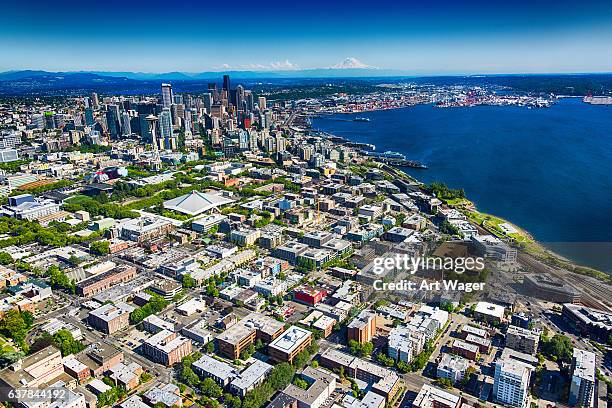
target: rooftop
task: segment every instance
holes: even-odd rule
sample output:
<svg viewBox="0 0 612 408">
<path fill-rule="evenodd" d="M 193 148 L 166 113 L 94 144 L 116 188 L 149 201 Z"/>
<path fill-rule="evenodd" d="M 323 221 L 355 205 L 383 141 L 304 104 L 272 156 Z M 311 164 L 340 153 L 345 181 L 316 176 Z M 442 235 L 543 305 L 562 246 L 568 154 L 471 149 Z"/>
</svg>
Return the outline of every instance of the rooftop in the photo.
<svg viewBox="0 0 612 408">
<path fill-rule="evenodd" d="M 475 353 L 477 353 L 479 350 L 478 346 L 474 344 L 472 344 L 456 339 L 453 343 L 453 347 L 455 347 L 469 351 Z"/>
<path fill-rule="evenodd" d="M 573 376 L 577 377 L 591 381 L 595 381 L 595 371 L 596 367 L 595 360 L 595 354 L 592 352 L 575 348 L 574 347 L 573 356 L 573 363 L 574 367 Z"/>
<path fill-rule="evenodd" d="M 376 313 L 372 311 L 368 310 L 364 310 L 350 322 L 347 327 L 350 328 L 356 328 L 360 329 L 364 327 L 370 323 L 372 319 L 376 319 Z"/>
<path fill-rule="evenodd" d="M 168 407 L 172 407 L 179 404 L 182 399 L 179 392 L 179 388 L 173 384 L 166 384 L 162 386 L 157 386 L 151 389 L 145 393 L 145 397 L 150 400 L 152 405 L 154 405 L 159 402 L 162 403 Z"/>
<path fill-rule="evenodd" d="M 234 200 L 224 196 L 220 193 L 203 193 L 194 190 L 187 194 L 164 202 L 163 206 L 167 209 L 194 216 L 211 209 L 219 207 L 226 204 L 232 203 Z"/>
<path fill-rule="evenodd" d="M 310 406 L 314 404 L 317 399 L 327 390 L 330 385 L 335 383 L 337 376 L 326 371 L 308 366 L 301 374 L 309 385 L 308 389 L 304 389 L 292 384 L 287 386 L 283 393 L 299 401 L 300 405 Z"/>
<path fill-rule="evenodd" d="M 505 308 L 502 306 L 486 302 L 478 302 L 475 309 L 476 313 L 493 316 L 502 319 L 504 316 L 504 312 Z"/>
<path fill-rule="evenodd" d="M 239 343 L 243 339 L 248 336 L 256 330 L 272 335 L 275 334 L 284 327 L 284 323 L 280 322 L 275 319 L 262 314 L 261 313 L 253 312 L 232 327 L 226 330 L 216 338 L 218 339 L 234 345 Z"/>
<path fill-rule="evenodd" d="M 205 354 L 199 359 L 193 363 L 194 368 L 201 371 L 205 373 L 209 373 L 214 374 L 214 376 L 221 379 L 224 383 L 229 380 L 237 376 L 238 374 L 236 370 L 233 367 L 226 363 L 218 360 Z"/>
<path fill-rule="evenodd" d="M 313 335 L 311 331 L 303 329 L 297 326 L 291 326 L 279 337 L 269 344 L 269 348 L 273 348 L 281 351 L 285 353 L 290 354 L 294 350 L 304 341 L 309 337 Z"/>
<path fill-rule="evenodd" d="M 424 384 L 413 403 L 413 407 L 427 408 L 443 406 L 446 407 L 455 407 L 459 405 L 460 401 L 460 397 L 456 395 L 432 386 L 428 384 Z"/>
<path fill-rule="evenodd" d="M 240 373 L 238 377 L 231 382 L 231 386 L 240 389 L 245 390 L 250 388 L 258 381 L 270 371 L 272 370 L 273 366 L 264 362 L 260 360 L 255 360 L 255 362 L 247 367 L 247 368 Z"/>
<path fill-rule="evenodd" d="M 122 315 L 131 313 L 135 308 L 123 302 L 118 302 L 115 304 L 110 303 L 103 305 L 97 309 L 90 311 L 89 314 L 107 322 L 114 320 Z"/>
<path fill-rule="evenodd" d="M 563 306 L 574 314 L 574 316 L 586 324 L 592 325 L 604 329 L 608 329 L 612 328 L 612 313 L 586 307 L 586 306 L 570 304 L 571 303 L 567 303 L 563 305 Z"/>
<path fill-rule="evenodd" d="M 438 365 L 438 369 L 441 369 L 447 371 L 465 371 L 469 364 L 468 360 L 460 356 L 444 353 L 443 353 L 440 361 Z"/>
<path fill-rule="evenodd" d="M 529 338 L 534 340 L 539 338 L 539 336 L 537 332 L 523 328 L 515 326 L 510 325 L 507 331 L 507 335 L 511 334 L 512 335 L 521 336 L 519 337 Z"/>
</svg>

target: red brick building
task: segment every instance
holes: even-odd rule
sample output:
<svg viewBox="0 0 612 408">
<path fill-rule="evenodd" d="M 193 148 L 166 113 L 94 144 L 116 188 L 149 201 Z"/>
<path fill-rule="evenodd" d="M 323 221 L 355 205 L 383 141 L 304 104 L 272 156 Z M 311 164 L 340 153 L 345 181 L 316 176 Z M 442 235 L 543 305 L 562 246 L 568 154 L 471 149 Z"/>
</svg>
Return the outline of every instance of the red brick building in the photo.
<svg viewBox="0 0 612 408">
<path fill-rule="evenodd" d="M 309 286 L 302 286 L 295 289 L 294 292 L 294 300 L 312 306 L 314 306 L 322 301 L 327 295 L 327 291 L 323 289 L 320 289 Z"/>
<path fill-rule="evenodd" d="M 126 265 L 121 265 L 111 270 L 95 275 L 82 281 L 77 284 L 77 294 L 81 296 L 89 296 L 100 292 L 107 289 L 116 284 L 129 281 L 136 277 L 137 271 L 135 267 Z"/>
<path fill-rule="evenodd" d="M 162 330 L 145 341 L 142 346 L 143 354 L 153 361 L 167 366 L 171 366 L 181 361 L 182 358 L 192 353 L 192 341 L 186 338 L 168 330 Z"/>
</svg>

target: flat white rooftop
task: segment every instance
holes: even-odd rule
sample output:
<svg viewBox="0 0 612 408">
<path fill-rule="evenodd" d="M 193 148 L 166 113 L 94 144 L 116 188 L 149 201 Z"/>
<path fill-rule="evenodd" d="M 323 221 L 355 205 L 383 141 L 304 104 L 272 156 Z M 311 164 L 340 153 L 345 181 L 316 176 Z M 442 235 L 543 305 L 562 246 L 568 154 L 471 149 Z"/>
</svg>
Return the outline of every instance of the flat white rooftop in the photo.
<svg viewBox="0 0 612 408">
<path fill-rule="evenodd" d="M 285 353 L 289 354 L 298 347 L 308 338 L 313 335 L 311 331 L 303 329 L 297 326 L 292 326 L 283 333 L 283 334 L 273 341 L 268 347 L 273 348 Z"/>
<path fill-rule="evenodd" d="M 502 306 L 486 302 L 478 302 L 474 311 L 481 314 L 493 316 L 502 319 L 504 316 L 504 312 L 505 308 Z"/>
</svg>

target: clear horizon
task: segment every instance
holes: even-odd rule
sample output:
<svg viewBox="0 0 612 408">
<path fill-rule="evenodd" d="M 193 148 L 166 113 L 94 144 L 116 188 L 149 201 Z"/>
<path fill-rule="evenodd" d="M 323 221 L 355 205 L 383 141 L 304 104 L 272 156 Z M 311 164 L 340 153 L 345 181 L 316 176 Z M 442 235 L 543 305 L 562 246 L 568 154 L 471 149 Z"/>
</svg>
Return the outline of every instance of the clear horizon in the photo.
<svg viewBox="0 0 612 408">
<path fill-rule="evenodd" d="M 346 57 L 354 57 L 359 61 L 352 65 L 402 71 L 408 75 L 454 75 L 562 73 L 603 73 L 612 71 L 612 3 L 599 1 L 575 2 L 564 1 L 516 2 L 505 4 L 470 1 L 460 5 L 450 1 L 437 2 L 435 7 L 411 2 L 382 2 L 374 10 L 370 3 L 362 1 L 326 3 L 316 0 L 301 8 L 276 1 L 256 5 L 239 0 L 230 5 L 189 3 L 170 8 L 167 3 L 155 0 L 143 4 L 114 1 L 84 5 L 74 0 L 59 0 L 51 6 L 38 0 L 26 0 L 5 5 L 0 16 L 0 72 L 15 70 L 137 72 L 146 73 L 228 71 L 285 71 L 328 68 L 341 64 Z"/>
<path fill-rule="evenodd" d="M 278 70 L 237 69 L 223 70 L 205 70 L 198 72 L 190 72 L 178 70 L 162 71 L 149 71 L 151 72 L 137 71 L 95 70 L 60 70 L 54 71 L 34 68 L 16 69 L 11 69 L 0 71 L 0 74 L 29 71 L 35 72 L 40 71 L 52 73 L 86 73 L 116 74 L 127 73 L 146 76 L 163 75 L 175 73 L 187 75 L 199 75 L 205 73 L 217 74 L 221 75 L 235 73 L 247 73 L 251 72 L 259 74 L 263 74 L 267 73 L 274 74 L 284 74 L 281 78 L 291 78 L 291 72 L 300 72 L 320 70 L 329 70 L 333 72 L 331 67 L 321 67 L 319 68 L 302 68 L 290 71 Z M 454 76 L 488 77 L 493 76 L 517 76 L 524 75 L 528 76 L 549 75 L 607 75 L 612 74 L 612 70 L 604 71 L 585 71 L 531 72 L 464 72 L 442 73 L 431 73 L 425 72 L 417 74 L 407 73 L 407 71 L 392 69 L 384 69 L 380 71 L 397 71 L 389 74 L 374 76 L 360 75 L 348 76 L 347 78 L 386 78 L 401 77 L 412 78 Z M 338 71 L 349 72 L 353 69 L 337 70 Z M 327 78 L 324 76 L 318 76 L 312 78 Z M 309 78 L 307 75 L 298 78 Z M 345 78 L 339 74 L 337 78 Z M 377 72 L 373 68 L 372 72 Z M 364 70 L 359 70 L 359 72 L 364 72 Z M 331 76 L 328 78 L 335 78 Z"/>
</svg>

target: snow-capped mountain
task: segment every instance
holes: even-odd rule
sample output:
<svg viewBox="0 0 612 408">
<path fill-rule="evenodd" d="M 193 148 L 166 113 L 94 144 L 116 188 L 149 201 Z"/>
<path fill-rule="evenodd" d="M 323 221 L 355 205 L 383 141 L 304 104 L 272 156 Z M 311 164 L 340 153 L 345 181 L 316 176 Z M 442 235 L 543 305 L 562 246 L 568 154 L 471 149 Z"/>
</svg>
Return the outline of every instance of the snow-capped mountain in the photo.
<svg viewBox="0 0 612 408">
<path fill-rule="evenodd" d="M 375 68 L 366 64 L 354 57 L 348 57 L 341 61 L 340 63 L 336 64 L 329 68 L 336 69 L 370 69 Z"/>
</svg>

